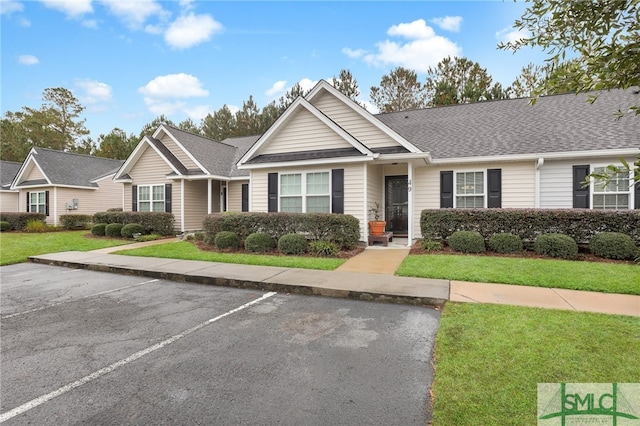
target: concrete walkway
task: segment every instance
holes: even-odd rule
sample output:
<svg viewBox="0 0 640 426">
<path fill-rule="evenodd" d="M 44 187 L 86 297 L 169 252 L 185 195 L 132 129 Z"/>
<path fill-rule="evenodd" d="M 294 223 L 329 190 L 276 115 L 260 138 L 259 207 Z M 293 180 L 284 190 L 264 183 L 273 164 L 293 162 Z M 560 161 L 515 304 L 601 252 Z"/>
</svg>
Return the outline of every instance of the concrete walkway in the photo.
<svg viewBox="0 0 640 426">
<path fill-rule="evenodd" d="M 309 294 L 389 302 L 441 306 L 445 301 L 501 304 L 625 315 L 640 317 L 640 296 L 613 294 L 499 284 L 490 284 L 394 276 L 394 272 L 410 251 L 405 248 L 386 249 L 378 248 L 369 248 L 345 263 L 335 271 L 324 271 L 289 268 L 258 266 L 117 255 L 105 253 L 175 241 L 170 239 L 133 244 L 88 252 L 66 252 L 30 257 L 32 262 L 118 273 L 141 275 L 156 278 L 244 288 L 252 288 L 289 293 Z"/>
</svg>

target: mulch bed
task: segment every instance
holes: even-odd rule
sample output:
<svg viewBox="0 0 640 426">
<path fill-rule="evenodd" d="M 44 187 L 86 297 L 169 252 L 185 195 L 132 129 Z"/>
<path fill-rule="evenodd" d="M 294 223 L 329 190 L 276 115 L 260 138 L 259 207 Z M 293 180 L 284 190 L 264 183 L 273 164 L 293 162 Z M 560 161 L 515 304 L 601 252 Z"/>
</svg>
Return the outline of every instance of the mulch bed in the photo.
<svg viewBox="0 0 640 426">
<path fill-rule="evenodd" d="M 214 246 L 206 244 L 201 241 L 194 241 L 194 243 L 199 250 L 222 253 L 252 254 L 261 254 L 275 256 L 288 256 L 311 257 L 318 257 L 311 253 L 307 253 L 300 255 L 290 255 L 279 252 L 275 249 L 271 251 L 262 253 L 256 253 L 248 251 L 243 248 L 235 249 L 226 249 L 222 250 L 217 248 Z M 333 258 L 339 258 L 348 259 L 362 252 L 364 248 L 359 246 L 349 250 L 343 250 L 336 256 Z"/>
</svg>

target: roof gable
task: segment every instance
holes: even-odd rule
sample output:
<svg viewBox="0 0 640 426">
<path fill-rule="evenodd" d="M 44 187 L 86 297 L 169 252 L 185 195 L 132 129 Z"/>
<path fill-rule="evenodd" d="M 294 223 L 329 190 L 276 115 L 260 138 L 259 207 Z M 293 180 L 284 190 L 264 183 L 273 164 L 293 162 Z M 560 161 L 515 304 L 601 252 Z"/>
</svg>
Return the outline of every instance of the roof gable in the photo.
<svg viewBox="0 0 640 426">
<path fill-rule="evenodd" d="M 158 156 L 171 168 L 176 175 L 183 175 L 187 173 L 187 169 L 171 152 L 167 147 L 163 145 L 161 141 L 149 136 L 144 136 L 115 175 L 113 179 L 116 180 L 129 180 L 130 178 L 129 174 L 139 160 L 147 149 L 151 149 L 155 151 Z"/>
</svg>

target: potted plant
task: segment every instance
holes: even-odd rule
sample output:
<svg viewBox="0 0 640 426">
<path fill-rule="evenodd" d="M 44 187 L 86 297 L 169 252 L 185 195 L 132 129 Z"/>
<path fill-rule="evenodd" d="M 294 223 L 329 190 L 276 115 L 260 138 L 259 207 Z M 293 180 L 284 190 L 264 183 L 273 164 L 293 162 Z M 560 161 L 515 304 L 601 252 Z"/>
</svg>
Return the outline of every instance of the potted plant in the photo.
<svg viewBox="0 0 640 426">
<path fill-rule="evenodd" d="M 385 231 L 386 223 L 385 221 L 380 220 L 381 213 L 380 204 L 377 202 L 375 202 L 373 207 L 369 209 L 370 214 L 373 216 L 374 220 L 368 222 L 371 235 L 383 235 Z"/>
</svg>

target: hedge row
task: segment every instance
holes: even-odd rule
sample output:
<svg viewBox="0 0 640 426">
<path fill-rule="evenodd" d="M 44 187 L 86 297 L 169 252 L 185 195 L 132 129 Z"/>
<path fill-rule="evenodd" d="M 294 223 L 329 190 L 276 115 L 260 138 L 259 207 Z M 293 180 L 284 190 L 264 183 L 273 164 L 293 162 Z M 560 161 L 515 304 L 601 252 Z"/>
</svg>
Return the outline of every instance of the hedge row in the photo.
<svg viewBox="0 0 640 426">
<path fill-rule="evenodd" d="M 46 221 L 46 215 L 42 213 L 13 212 L 12 212 L 4 212 L 0 214 L 0 221 L 8 222 L 9 224 L 10 230 L 21 231 L 25 229 L 29 221 Z"/>
<path fill-rule="evenodd" d="M 252 233 L 260 232 L 268 234 L 276 241 L 283 235 L 291 233 L 301 233 L 311 240 L 324 240 L 332 242 L 342 248 L 351 248 L 357 244 L 360 238 L 360 228 L 358 219 L 350 215 L 323 213 L 232 213 L 214 213 L 206 216 L 203 222 L 203 227 L 208 241 L 214 241 L 216 234 L 222 231 L 230 231 L 235 232 L 242 242 Z"/>
<path fill-rule="evenodd" d="M 60 216 L 60 221 L 62 228 L 66 230 L 83 229 L 87 229 L 92 221 L 92 216 L 84 214 L 67 214 Z"/>
<path fill-rule="evenodd" d="M 172 213 L 154 212 L 133 212 L 111 211 L 95 213 L 93 217 L 93 223 L 104 223 L 108 224 L 117 223 L 124 225 L 134 223 L 142 225 L 144 229 L 144 233 L 149 234 L 174 235 L 174 217 Z"/>
<path fill-rule="evenodd" d="M 553 210 L 545 209 L 437 209 L 437 210 L 422 210 L 420 223 L 423 238 L 435 240 L 446 240 L 453 232 L 462 230 L 479 232 L 487 240 L 491 235 L 505 232 L 517 235 L 526 243 L 532 243 L 538 235 L 549 233 L 559 233 L 568 235 L 578 242 L 585 244 L 589 242 L 593 236 L 601 232 L 619 232 L 629 235 L 637 245 L 640 244 L 640 211 L 635 210 L 619 211 L 609 211 L 578 209 Z"/>
</svg>

